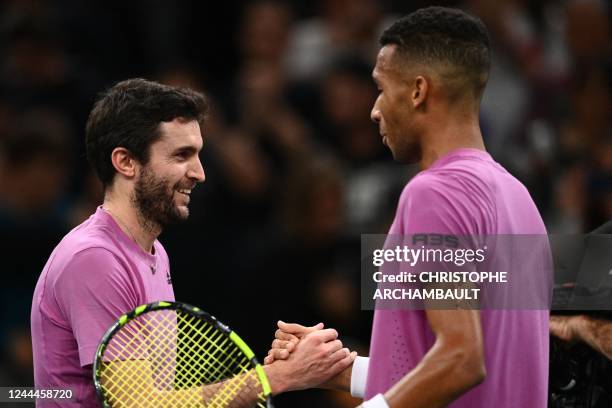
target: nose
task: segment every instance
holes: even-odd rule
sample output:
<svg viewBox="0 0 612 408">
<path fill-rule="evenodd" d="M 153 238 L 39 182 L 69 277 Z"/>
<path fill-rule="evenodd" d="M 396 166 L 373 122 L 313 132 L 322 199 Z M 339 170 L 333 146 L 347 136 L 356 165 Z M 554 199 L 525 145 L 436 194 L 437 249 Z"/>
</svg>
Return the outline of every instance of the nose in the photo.
<svg viewBox="0 0 612 408">
<path fill-rule="evenodd" d="M 377 106 L 377 103 L 375 103 L 371 111 L 371 115 L 370 116 L 372 121 L 378 124 L 379 123 L 380 123 L 381 118 L 381 114 L 380 111 Z"/>
<path fill-rule="evenodd" d="M 196 182 L 200 183 L 205 181 L 205 173 L 202 165 L 200 160 L 198 156 L 196 156 L 195 162 L 191 169 L 190 170 L 187 176 L 191 179 L 196 181 Z"/>
</svg>

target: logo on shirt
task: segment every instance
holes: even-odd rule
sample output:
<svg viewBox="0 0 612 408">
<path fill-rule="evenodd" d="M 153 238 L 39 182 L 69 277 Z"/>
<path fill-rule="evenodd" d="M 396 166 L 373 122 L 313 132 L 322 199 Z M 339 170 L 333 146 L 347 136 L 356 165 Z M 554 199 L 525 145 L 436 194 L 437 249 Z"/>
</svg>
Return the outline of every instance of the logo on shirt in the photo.
<svg viewBox="0 0 612 408">
<path fill-rule="evenodd" d="M 170 285 L 172 284 L 171 277 L 169 270 L 168 271 L 167 269 L 166 274 L 167 283 Z"/>
<path fill-rule="evenodd" d="M 435 246 L 443 245 L 449 247 L 458 247 L 459 242 L 458 237 L 454 235 L 432 234 L 414 234 L 412 237 L 413 245 L 421 244 L 426 245 L 437 245 Z"/>
</svg>

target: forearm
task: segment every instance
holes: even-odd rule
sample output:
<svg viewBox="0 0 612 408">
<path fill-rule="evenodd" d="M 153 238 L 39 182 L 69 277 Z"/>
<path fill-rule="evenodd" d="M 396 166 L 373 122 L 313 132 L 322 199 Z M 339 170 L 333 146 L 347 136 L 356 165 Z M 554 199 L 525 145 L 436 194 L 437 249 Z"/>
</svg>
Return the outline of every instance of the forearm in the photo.
<svg viewBox="0 0 612 408">
<path fill-rule="evenodd" d="M 354 396 L 362 398 L 364 393 L 368 370 L 369 358 L 365 357 L 358 357 L 353 363 L 336 375 L 321 384 L 319 388 L 346 392 L 350 392 Z M 287 375 L 284 374 L 273 365 L 267 365 L 263 367 L 268 377 L 272 391 L 274 395 L 289 391 L 294 389 Z"/>
<path fill-rule="evenodd" d="M 247 372 L 238 374 L 233 377 L 223 381 L 202 386 L 202 392 L 203 400 L 206 406 L 223 406 L 229 408 L 249 408 L 254 407 L 259 400 L 263 390 L 262 386 L 257 377 L 256 371 L 252 369 Z M 181 406 L 189 406 L 187 405 L 181 404 Z"/>
<path fill-rule="evenodd" d="M 192 406 L 213 406 L 221 406 L 229 408 L 249 408 L 254 407 L 259 400 L 262 392 L 262 388 L 261 384 L 258 380 L 255 370 L 250 370 L 247 372 L 238 374 L 233 377 L 215 383 L 205 384 L 199 387 L 190 387 L 172 390 L 158 390 L 154 387 L 150 387 L 149 391 L 143 396 L 141 400 L 149 401 L 148 405 L 159 407 Z"/>
<path fill-rule="evenodd" d="M 390 407 L 432 408 L 445 407 L 460 396 L 476 385 L 483 381 L 485 375 L 484 364 L 479 351 L 464 347 L 453 346 L 452 344 L 441 344 L 437 342 L 424 358 L 419 365 L 402 379 L 385 394 L 385 399 Z"/>
<path fill-rule="evenodd" d="M 368 373 L 369 365 L 369 357 L 357 356 L 352 364 L 329 380 L 321 384 L 320 388 L 346 392 L 350 392 L 352 396 L 360 398 L 364 397 Z"/>
<path fill-rule="evenodd" d="M 211 402 L 221 400 L 223 383 L 218 383 L 180 389 L 170 390 L 159 389 L 152 385 L 145 387 L 126 387 L 126 390 L 116 393 L 108 398 L 113 407 L 122 408 L 127 408 L 135 405 L 141 404 L 145 406 L 153 406 L 163 408 L 181 406 L 200 406 L 204 403 L 207 407 Z M 235 408 L 247 408 L 254 405 L 238 404 L 239 400 L 230 397 L 228 402 L 234 405 L 226 405 Z"/>
<path fill-rule="evenodd" d="M 347 392 L 350 392 L 351 380 L 352 375 L 353 365 L 351 365 L 344 370 L 320 385 L 320 388 L 325 389 Z"/>
<path fill-rule="evenodd" d="M 576 320 L 575 329 L 575 333 L 578 338 L 611 360 L 612 360 L 612 322 L 587 316 L 581 316 Z"/>
<path fill-rule="evenodd" d="M 291 390 L 290 378 L 286 373 L 281 370 L 277 364 L 270 365 L 265 365 L 264 370 L 268 379 L 272 393 L 273 395 L 277 395 Z"/>
<path fill-rule="evenodd" d="M 195 406 L 222 406 L 230 408 L 249 408 L 255 406 L 262 392 L 262 387 L 257 377 L 256 371 L 252 369 L 221 381 L 197 386 L 186 386 L 185 382 L 192 383 L 193 378 L 186 373 L 187 378 L 182 377 L 183 388 L 176 388 L 171 385 L 179 379 L 171 376 L 160 377 L 157 382 L 153 381 L 155 373 L 148 361 L 142 360 L 116 362 L 106 365 L 101 380 L 106 396 L 113 407 L 130 407 L 136 404 L 158 407 Z M 143 382 L 135 381 L 132 374 L 136 372 L 146 373 L 140 378 L 148 378 L 152 381 Z M 213 377 L 208 380 L 214 381 Z"/>
</svg>

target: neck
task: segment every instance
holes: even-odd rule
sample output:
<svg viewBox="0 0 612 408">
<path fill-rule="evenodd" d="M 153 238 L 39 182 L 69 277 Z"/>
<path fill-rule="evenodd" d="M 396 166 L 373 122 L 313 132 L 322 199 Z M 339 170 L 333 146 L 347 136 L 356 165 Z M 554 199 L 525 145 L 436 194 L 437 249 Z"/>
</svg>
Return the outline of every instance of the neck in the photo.
<svg viewBox="0 0 612 408">
<path fill-rule="evenodd" d="M 125 234 L 142 248 L 146 253 L 152 253 L 153 244 L 155 240 L 161 232 L 161 228 L 157 225 L 146 221 L 128 198 L 121 200 L 107 193 L 104 200 L 103 207 L 114 219 Z"/>
<path fill-rule="evenodd" d="M 420 167 L 423 170 L 428 168 L 439 158 L 456 149 L 463 148 L 471 148 L 481 150 L 486 150 L 477 118 L 467 116 L 451 119 L 447 115 L 444 120 L 432 121 L 432 126 L 429 127 L 428 132 L 424 134 L 421 140 L 422 152 Z"/>
</svg>

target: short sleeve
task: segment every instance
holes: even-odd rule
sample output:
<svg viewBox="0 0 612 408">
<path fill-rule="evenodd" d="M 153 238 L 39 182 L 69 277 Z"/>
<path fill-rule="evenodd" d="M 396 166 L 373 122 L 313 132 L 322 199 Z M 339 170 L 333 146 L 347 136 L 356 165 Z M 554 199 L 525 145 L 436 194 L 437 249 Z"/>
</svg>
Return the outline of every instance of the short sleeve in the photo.
<svg viewBox="0 0 612 408">
<path fill-rule="evenodd" d="M 479 206 L 467 192 L 452 185 L 450 181 L 428 175 L 422 175 L 415 178 L 406 188 L 402 194 L 399 207 L 401 223 L 400 227 L 403 234 L 477 234 L 482 230 L 479 221 L 482 217 L 482 207 L 485 203 Z"/>
<path fill-rule="evenodd" d="M 120 316 L 138 306 L 139 300 L 134 282 L 130 278 L 128 267 L 109 251 L 103 248 L 89 248 L 76 254 L 62 272 L 55 284 L 54 289 L 56 300 L 66 319 L 70 324 L 78 346 L 80 362 L 81 366 L 93 364 L 95 352 L 104 333 Z"/>
</svg>

